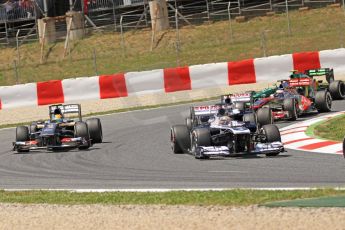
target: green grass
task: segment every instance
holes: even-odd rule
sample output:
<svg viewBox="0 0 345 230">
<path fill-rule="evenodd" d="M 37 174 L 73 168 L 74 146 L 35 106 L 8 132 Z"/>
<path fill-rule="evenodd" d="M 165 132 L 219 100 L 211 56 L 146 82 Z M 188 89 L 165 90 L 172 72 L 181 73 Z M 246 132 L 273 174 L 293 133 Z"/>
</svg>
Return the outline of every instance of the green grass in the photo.
<svg viewBox="0 0 345 230">
<path fill-rule="evenodd" d="M 327 121 L 326 122 L 318 123 L 308 128 L 307 133 L 309 133 L 315 136 L 320 138 L 329 140 L 340 141 L 342 142 L 345 134 L 345 115 L 341 115 Z"/>
<path fill-rule="evenodd" d="M 249 190 L 239 190 L 215 191 L 205 191 L 201 192 L 195 191 L 188 192 L 184 191 L 166 192 L 116 192 L 94 193 L 82 193 L 57 191 L 20 191 L 16 192 L 0 191 L 0 202 L 2 203 L 51 204 L 65 204 L 69 205 L 84 204 L 94 204 L 117 205 L 123 204 L 144 205 L 153 205 L 157 204 L 164 205 L 205 205 L 240 206 L 257 205 L 275 201 L 291 200 L 305 198 L 323 197 L 325 196 L 344 195 L 345 191 L 330 189 L 306 190 L 284 191 L 271 191 Z"/>
<path fill-rule="evenodd" d="M 161 40 L 151 53 L 151 31 L 146 29 L 125 33 L 125 49 L 121 45 L 121 36 L 118 32 L 90 35 L 84 39 L 71 44 L 71 54 L 63 59 L 63 42 L 45 46 L 45 64 L 40 64 L 40 45 L 36 43 L 26 44 L 20 47 L 19 83 L 33 82 L 74 77 L 96 76 L 92 56 L 95 49 L 97 56 L 97 69 L 99 74 L 110 74 L 124 72 L 148 70 L 160 68 L 239 60 L 250 58 L 262 57 L 264 53 L 262 47 L 262 32 L 266 30 L 266 54 L 269 56 L 296 52 L 321 50 L 339 48 L 345 44 L 345 17 L 342 8 L 331 8 L 327 7 L 304 12 L 294 11 L 290 12 L 292 36 L 288 36 L 286 14 L 277 14 L 272 17 L 258 17 L 243 23 L 233 23 L 234 42 L 230 40 L 229 24 L 227 20 L 209 24 L 207 23 L 193 27 L 187 26 L 180 29 L 180 51 L 178 56 L 176 50 L 176 32 L 173 28 L 164 33 L 158 33 L 156 40 Z M 12 85 L 16 83 L 15 72 L 12 67 L 17 55 L 15 48 L 0 48 L 0 85 Z"/>
</svg>

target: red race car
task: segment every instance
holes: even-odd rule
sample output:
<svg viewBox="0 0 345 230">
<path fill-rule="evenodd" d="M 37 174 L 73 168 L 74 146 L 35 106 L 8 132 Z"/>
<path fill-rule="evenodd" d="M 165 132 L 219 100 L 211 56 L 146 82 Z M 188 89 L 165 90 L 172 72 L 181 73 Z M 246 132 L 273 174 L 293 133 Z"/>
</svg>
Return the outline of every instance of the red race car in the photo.
<svg viewBox="0 0 345 230">
<path fill-rule="evenodd" d="M 331 111 L 332 102 L 332 98 L 330 92 L 326 89 L 321 91 L 317 91 L 318 88 L 317 83 L 313 78 L 306 76 L 302 78 L 296 78 L 288 80 L 288 86 L 283 89 L 279 89 L 273 94 L 268 97 L 261 99 L 255 100 L 253 107 L 255 110 L 259 108 L 266 107 L 271 109 L 274 120 L 279 120 L 283 119 L 290 120 L 296 120 L 299 115 L 310 112 L 314 111 L 323 112 L 327 112 Z"/>
</svg>

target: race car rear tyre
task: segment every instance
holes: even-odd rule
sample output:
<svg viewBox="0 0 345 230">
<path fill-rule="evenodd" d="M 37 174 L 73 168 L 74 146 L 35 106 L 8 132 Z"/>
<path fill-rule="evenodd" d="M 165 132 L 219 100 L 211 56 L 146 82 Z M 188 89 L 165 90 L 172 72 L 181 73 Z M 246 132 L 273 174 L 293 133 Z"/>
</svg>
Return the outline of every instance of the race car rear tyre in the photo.
<svg viewBox="0 0 345 230">
<path fill-rule="evenodd" d="M 297 115 L 296 100 L 293 98 L 288 98 L 284 99 L 283 103 L 283 107 L 285 111 L 287 111 L 289 116 L 288 120 L 293 121 L 295 121 L 297 119 Z"/>
<path fill-rule="evenodd" d="M 86 120 L 86 124 L 87 124 L 92 144 L 98 143 L 102 143 L 103 137 L 102 131 L 102 127 L 101 122 L 99 118 L 91 118 Z"/>
<path fill-rule="evenodd" d="M 319 113 L 320 112 L 327 112 L 331 111 L 332 102 L 332 98 L 330 92 L 326 91 L 317 91 L 315 98 L 315 106 Z"/>
<path fill-rule="evenodd" d="M 80 137 L 84 138 L 87 142 L 88 143 L 84 145 L 79 147 L 79 149 L 87 149 L 91 146 L 90 137 L 90 136 L 87 124 L 84 122 L 76 122 L 75 125 L 75 137 Z"/>
<path fill-rule="evenodd" d="M 272 112 L 270 108 L 264 107 L 266 108 L 259 108 L 257 112 L 257 122 L 261 127 L 268 124 L 272 124 L 273 123 Z"/>
<path fill-rule="evenodd" d="M 211 141 L 210 130 L 207 128 L 200 128 L 194 130 L 191 135 L 191 151 L 194 155 L 196 159 L 205 159 L 209 158 L 209 157 L 202 154 L 201 151 L 199 151 L 198 147 L 201 146 L 209 146 L 211 145 Z"/>
<path fill-rule="evenodd" d="M 175 125 L 171 127 L 170 136 L 171 146 L 173 153 L 177 154 L 186 153 L 187 153 L 190 146 L 190 133 L 186 125 Z"/>
<path fill-rule="evenodd" d="M 16 129 L 16 141 L 19 142 L 29 141 L 29 130 L 27 126 L 18 126 Z"/>
<path fill-rule="evenodd" d="M 191 118 L 187 117 L 186 120 L 186 125 L 189 131 L 190 130 L 191 130 L 193 126 L 193 120 Z"/>
<path fill-rule="evenodd" d="M 329 86 L 329 90 L 333 100 L 341 100 L 345 98 L 345 83 L 342 81 L 332 81 Z"/>
<path fill-rule="evenodd" d="M 269 142 L 281 142 L 281 137 L 280 132 L 277 126 L 272 124 L 268 125 L 266 125 L 262 127 L 263 130 L 266 137 L 266 141 Z M 280 152 L 276 152 L 278 153 L 267 153 L 266 156 L 275 156 L 279 155 Z"/>
</svg>

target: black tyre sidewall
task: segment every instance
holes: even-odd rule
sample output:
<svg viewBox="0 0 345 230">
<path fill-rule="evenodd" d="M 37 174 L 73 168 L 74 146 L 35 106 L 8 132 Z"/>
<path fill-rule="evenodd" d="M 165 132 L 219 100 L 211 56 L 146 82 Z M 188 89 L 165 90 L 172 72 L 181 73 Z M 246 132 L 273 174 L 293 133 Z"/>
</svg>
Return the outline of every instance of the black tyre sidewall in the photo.
<svg viewBox="0 0 345 230">
<path fill-rule="evenodd" d="M 75 128 L 74 133 L 75 131 L 75 137 L 80 137 L 85 138 L 85 139 L 88 143 L 88 145 L 86 146 L 82 146 L 78 148 L 83 149 L 88 149 L 90 146 L 90 136 L 87 124 L 84 122 L 76 122 L 75 124 Z"/>
<path fill-rule="evenodd" d="M 268 124 L 272 124 L 273 122 L 271 109 L 266 107 L 258 109 L 256 117 L 257 117 L 257 122 L 261 127 Z"/>
<path fill-rule="evenodd" d="M 296 103 L 294 98 L 288 98 L 284 99 L 283 106 L 284 104 L 284 110 L 288 112 L 289 116 L 289 120 L 293 120 L 293 121 L 297 119 L 297 116 Z"/>
<path fill-rule="evenodd" d="M 29 141 L 30 139 L 29 132 L 29 128 L 26 126 L 18 126 L 16 129 L 16 141 L 19 142 Z"/>
<path fill-rule="evenodd" d="M 92 144 L 98 143 L 102 143 L 103 139 L 102 127 L 101 122 L 99 118 L 91 118 L 87 120 L 86 119 L 86 124 L 87 124 L 91 140 Z"/>
<path fill-rule="evenodd" d="M 334 81 L 330 83 L 329 88 L 329 92 L 331 93 L 332 99 L 339 100 L 341 100 L 345 98 L 345 85 L 343 81 Z"/>
<path fill-rule="evenodd" d="M 171 127 L 170 137 L 171 139 L 171 145 L 173 152 L 177 154 L 180 153 L 187 153 L 189 148 L 190 148 L 190 133 L 186 125 L 175 125 Z"/>
</svg>

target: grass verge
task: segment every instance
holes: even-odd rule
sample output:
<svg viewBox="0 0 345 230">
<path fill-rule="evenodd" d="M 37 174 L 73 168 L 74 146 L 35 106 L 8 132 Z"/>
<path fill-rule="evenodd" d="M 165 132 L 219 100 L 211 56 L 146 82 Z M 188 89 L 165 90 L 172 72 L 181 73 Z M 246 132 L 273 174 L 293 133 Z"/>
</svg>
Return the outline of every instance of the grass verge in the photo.
<svg viewBox="0 0 345 230">
<path fill-rule="evenodd" d="M 332 49 L 343 47 L 345 43 L 344 31 L 345 25 L 343 8 L 333 8 L 328 7 L 301 12 L 296 10 L 289 13 L 290 23 L 292 34 L 288 34 L 286 14 L 277 14 L 271 17 L 257 17 L 243 23 L 232 22 L 233 41 L 230 36 L 229 22 L 226 20 L 192 27 L 188 26 L 180 28 L 178 39 L 174 29 L 158 33 L 156 39 L 158 41 L 153 50 L 150 49 L 152 37 L 151 31 L 147 29 L 125 32 L 122 38 L 121 33 L 108 33 L 91 35 L 82 40 L 70 43 L 71 51 L 67 57 L 63 57 L 64 49 L 64 42 L 59 42 L 47 45 L 44 50 L 45 63 L 41 63 L 41 45 L 37 42 L 20 46 L 20 56 L 18 61 L 17 51 L 12 47 L 5 47 L 0 49 L 0 85 L 12 85 L 17 83 L 22 83 L 64 79 L 74 77 L 81 77 L 165 68 L 173 67 L 218 62 L 234 61 L 252 58 L 299 52 Z M 18 66 L 17 72 L 14 68 L 13 61 L 17 60 Z"/>
<path fill-rule="evenodd" d="M 342 142 L 345 134 L 345 115 L 339 115 L 332 119 L 314 124 L 307 129 L 306 134 L 313 137 L 329 140 L 339 141 Z"/>
<path fill-rule="evenodd" d="M 159 192 L 116 192 L 94 193 L 82 193 L 62 191 L 18 191 L 14 192 L 6 191 L 0 191 L 0 203 L 7 203 L 40 204 L 62 204 L 66 205 L 91 204 L 118 205 L 206 205 L 237 206 L 259 205 L 269 202 L 298 199 L 330 196 L 341 195 L 345 195 L 345 190 L 326 189 L 306 190 L 278 191 L 255 190 L 235 189 L 237 190 L 215 191 L 187 191 Z"/>
</svg>

